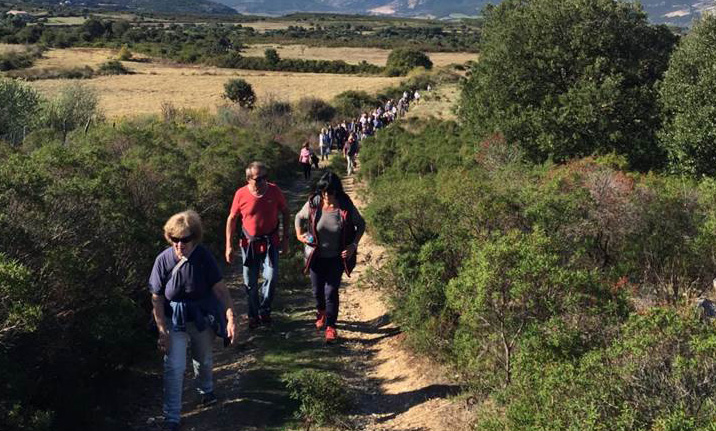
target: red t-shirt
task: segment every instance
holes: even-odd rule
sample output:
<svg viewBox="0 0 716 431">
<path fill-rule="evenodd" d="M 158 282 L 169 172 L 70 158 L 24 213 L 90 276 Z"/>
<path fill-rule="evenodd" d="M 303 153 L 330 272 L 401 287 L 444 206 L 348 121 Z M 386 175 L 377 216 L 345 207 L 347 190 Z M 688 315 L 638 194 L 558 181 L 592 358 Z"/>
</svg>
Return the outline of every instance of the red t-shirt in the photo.
<svg viewBox="0 0 716 431">
<path fill-rule="evenodd" d="M 278 218 L 279 212 L 285 211 L 287 207 L 285 198 L 279 187 L 272 183 L 268 183 L 266 192 L 260 197 L 256 197 L 249 191 L 248 186 L 241 187 L 235 193 L 230 213 L 232 215 L 238 215 L 244 229 L 252 236 L 258 236 L 265 235 L 277 229 L 279 223 Z M 272 241 L 274 245 L 278 245 L 278 231 L 272 236 Z M 242 237 L 241 244 L 245 248 L 249 241 Z M 288 222 L 284 219 L 284 223 Z"/>
</svg>

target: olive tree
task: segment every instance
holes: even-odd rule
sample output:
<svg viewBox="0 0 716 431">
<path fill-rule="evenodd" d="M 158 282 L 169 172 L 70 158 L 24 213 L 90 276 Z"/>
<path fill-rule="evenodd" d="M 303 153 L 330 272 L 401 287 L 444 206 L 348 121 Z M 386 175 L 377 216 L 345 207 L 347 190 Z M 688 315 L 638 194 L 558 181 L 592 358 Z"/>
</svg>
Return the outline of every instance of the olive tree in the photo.
<svg viewBox="0 0 716 431">
<path fill-rule="evenodd" d="M 35 90 L 28 85 L 11 79 L 2 79 L 0 82 L 0 138 L 11 143 L 17 143 L 21 141 L 32 124 L 34 124 L 40 107 L 40 97 Z"/>
<path fill-rule="evenodd" d="M 68 133 L 80 127 L 87 128 L 92 120 L 101 115 L 99 109 L 99 97 L 96 91 L 82 84 L 70 84 L 62 89 L 59 94 L 46 105 L 44 111 L 44 124 L 51 129 L 62 134 L 62 139 L 65 143 Z"/>
</svg>

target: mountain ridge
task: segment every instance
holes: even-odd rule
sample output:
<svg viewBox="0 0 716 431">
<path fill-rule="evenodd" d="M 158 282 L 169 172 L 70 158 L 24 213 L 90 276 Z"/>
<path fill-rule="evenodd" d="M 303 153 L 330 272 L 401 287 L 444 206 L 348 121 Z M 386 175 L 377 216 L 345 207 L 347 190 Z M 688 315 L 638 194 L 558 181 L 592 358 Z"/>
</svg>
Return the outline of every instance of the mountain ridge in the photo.
<svg viewBox="0 0 716 431">
<path fill-rule="evenodd" d="M 474 16 L 479 15 L 483 7 L 490 3 L 499 3 L 499 1 L 479 0 L 304 0 L 216 0 L 242 13 L 255 14 L 283 15 L 299 12 L 315 12 L 349 14 L 383 15 L 401 17 L 415 17 L 444 18 L 461 15 Z M 683 0 L 643 0 L 642 5 L 652 22 L 686 25 L 696 17 L 707 12 L 716 13 L 716 0 L 697 0 L 692 3 L 683 3 Z"/>
</svg>

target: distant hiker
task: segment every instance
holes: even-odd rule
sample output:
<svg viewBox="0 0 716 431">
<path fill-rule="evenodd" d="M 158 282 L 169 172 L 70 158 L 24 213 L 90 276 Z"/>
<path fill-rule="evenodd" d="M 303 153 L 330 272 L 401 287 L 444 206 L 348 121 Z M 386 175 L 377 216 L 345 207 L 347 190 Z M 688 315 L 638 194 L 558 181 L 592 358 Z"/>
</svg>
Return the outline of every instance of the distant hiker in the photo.
<svg viewBox="0 0 716 431">
<path fill-rule="evenodd" d="M 355 156 L 358 151 L 358 145 L 357 141 L 354 136 L 351 136 L 346 142 L 343 148 L 343 154 L 346 159 L 347 163 L 347 174 L 350 175 L 354 172 Z"/>
<path fill-rule="evenodd" d="M 226 222 L 226 238 L 225 259 L 230 264 L 233 260 L 234 254 L 233 239 L 238 220 L 240 224 L 240 245 L 242 258 L 243 280 L 247 291 L 248 305 L 249 328 L 253 329 L 262 324 L 271 325 L 271 306 L 278 279 L 278 269 L 279 243 L 284 253 L 288 252 L 289 214 L 285 198 L 278 186 L 267 181 L 267 168 L 262 162 L 252 162 L 246 169 L 246 177 L 247 185 L 238 189 L 235 194 L 229 215 Z M 279 214 L 283 222 L 282 236 L 279 242 Z M 258 284 L 259 271 L 262 271 L 264 280 L 260 288 Z"/>
<path fill-rule="evenodd" d="M 428 91 L 426 92 L 430 92 L 432 89 L 431 84 L 427 84 L 426 90 Z"/>
<path fill-rule="evenodd" d="M 310 147 L 310 144 L 307 140 L 302 147 L 300 151 L 299 158 L 299 163 L 301 164 L 303 171 L 304 179 L 309 180 L 311 175 L 311 171 L 312 157 L 313 153 Z"/>
<path fill-rule="evenodd" d="M 413 97 L 415 101 L 416 105 L 419 104 L 420 100 L 420 96 L 421 97 L 418 91 L 419 90 L 416 90 Z"/>
<path fill-rule="evenodd" d="M 164 352 L 164 429 L 174 431 L 179 429 L 183 382 L 186 363 L 187 347 L 190 343 L 195 378 L 202 405 L 207 406 L 217 402 L 213 386 L 212 369 L 213 365 L 212 344 L 215 333 L 233 344 L 237 334 L 232 300 L 216 261 L 207 248 L 200 244 L 203 230 L 200 216 L 195 211 L 186 211 L 173 215 L 163 227 L 164 238 L 170 245 L 156 257 L 149 281 L 149 286 L 152 296 L 153 314 L 159 333 L 158 345 Z"/>
<path fill-rule="evenodd" d="M 324 174 L 317 183 L 316 192 L 308 200 L 295 218 L 295 229 L 298 240 L 305 244 L 306 264 L 303 272 L 310 274 L 317 311 L 316 328 L 320 330 L 325 328 L 325 340 L 332 343 L 337 337 L 336 325 L 339 308 L 339 289 L 343 272 L 349 277 L 356 264 L 356 254 L 359 242 L 365 230 L 365 221 L 349 197 L 344 191 L 339 176 L 329 171 Z"/>
<path fill-rule="evenodd" d="M 330 139 L 327 132 L 327 128 L 322 128 L 319 137 L 319 149 L 321 160 L 327 160 L 330 153 Z"/>
</svg>

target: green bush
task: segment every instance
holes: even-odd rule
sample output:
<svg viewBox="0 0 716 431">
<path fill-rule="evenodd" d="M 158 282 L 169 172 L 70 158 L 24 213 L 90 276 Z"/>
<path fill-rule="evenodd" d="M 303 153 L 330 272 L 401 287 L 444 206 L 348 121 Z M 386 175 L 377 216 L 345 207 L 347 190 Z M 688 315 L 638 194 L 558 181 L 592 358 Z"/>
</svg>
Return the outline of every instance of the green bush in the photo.
<svg viewBox="0 0 716 431">
<path fill-rule="evenodd" d="M 289 392 L 290 397 L 300 403 L 296 416 L 306 424 L 306 430 L 312 426 L 335 425 L 338 418 L 348 409 L 348 399 L 345 388 L 345 384 L 339 376 L 330 372 L 306 369 L 285 374 L 282 378 Z"/>
<path fill-rule="evenodd" d="M 30 86 L 14 80 L 8 79 L 0 79 L 0 120 L 0 139 L 4 140 L 10 143 L 15 144 L 21 142 L 26 134 L 36 122 L 36 117 L 40 110 L 40 104 L 41 100 L 39 94 Z"/>
<path fill-rule="evenodd" d="M 364 91 L 360 91 L 348 90 L 337 95 L 334 99 L 334 105 L 335 105 L 339 115 L 349 118 L 355 117 L 363 111 L 373 110 L 374 109 L 381 104 L 380 100 Z"/>
<path fill-rule="evenodd" d="M 420 51 L 412 49 L 401 48 L 399 49 L 394 49 L 389 55 L 386 64 L 386 74 L 393 76 L 405 75 L 413 69 L 417 67 L 422 67 L 426 69 L 431 69 L 433 65 L 432 62 L 426 54 Z"/>
<path fill-rule="evenodd" d="M 117 60 L 111 60 L 100 64 L 97 72 L 101 75 L 124 75 L 133 73 L 123 65 L 121 61 Z"/>
<path fill-rule="evenodd" d="M 80 127 L 87 127 L 92 120 L 101 118 L 101 113 L 99 110 L 99 97 L 95 90 L 78 83 L 68 85 L 62 88 L 59 94 L 53 99 L 46 103 L 43 109 L 43 116 L 41 120 L 42 124 L 55 131 L 62 134 L 62 141 L 66 141 L 68 133 Z"/>
<path fill-rule="evenodd" d="M 252 109 L 256 101 L 256 95 L 251 85 L 243 79 L 232 79 L 225 83 L 224 88 L 225 92 L 223 96 L 243 108 Z"/>
<path fill-rule="evenodd" d="M 313 97 L 306 97 L 298 100 L 296 110 L 302 114 L 307 121 L 328 122 L 332 121 L 336 114 L 336 109 L 326 102 L 321 99 Z"/>
<path fill-rule="evenodd" d="M 553 326 L 542 332 L 533 334 L 529 351 L 525 348 L 517 362 L 514 382 L 499 395 L 500 404 L 506 408 L 504 415 L 495 413 L 479 414 L 477 430 L 589 429 L 602 429 L 607 423 L 611 429 L 628 430 L 710 430 L 716 413 L 713 401 L 715 387 L 709 377 L 714 371 L 713 347 L 714 343 L 713 327 L 691 316 L 684 316 L 671 310 L 655 309 L 643 315 L 634 315 L 626 322 L 619 337 L 607 345 L 569 360 L 556 361 L 548 352 L 560 347 L 563 340 L 555 336 L 564 331 Z"/>
</svg>

